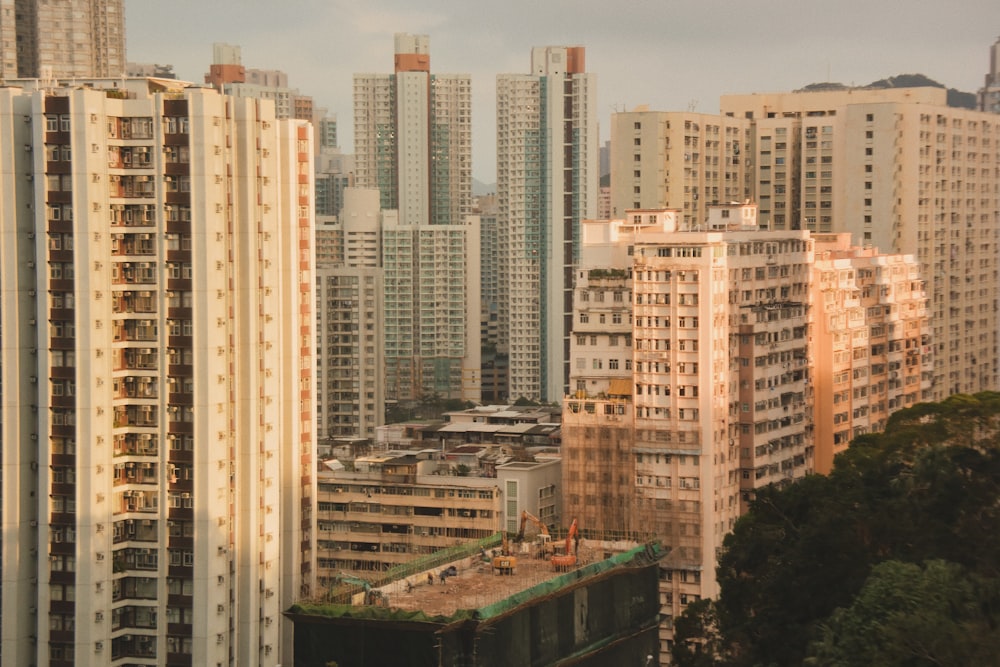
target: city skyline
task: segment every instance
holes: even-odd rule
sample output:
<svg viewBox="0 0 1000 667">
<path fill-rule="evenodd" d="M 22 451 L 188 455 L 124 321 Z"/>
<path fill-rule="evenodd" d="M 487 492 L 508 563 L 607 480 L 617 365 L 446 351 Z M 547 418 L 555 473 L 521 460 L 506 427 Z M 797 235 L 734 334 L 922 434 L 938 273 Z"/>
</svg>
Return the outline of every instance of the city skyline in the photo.
<svg viewBox="0 0 1000 667">
<path fill-rule="evenodd" d="M 938 2 L 909 2 L 904 18 L 892 5 L 863 5 L 859 2 L 810 5 L 782 0 L 761 8 L 713 3 L 633 4 L 575 3 L 571 14 L 559 3 L 541 5 L 513 2 L 485 14 L 482 6 L 432 1 L 417 9 L 392 0 L 354 6 L 344 3 L 296 3 L 292 5 L 222 0 L 208 4 L 182 1 L 166 4 L 125 1 L 129 61 L 171 63 L 180 78 L 200 82 L 211 61 L 213 41 L 242 45 L 245 66 L 287 71 L 290 83 L 338 116 L 342 148 L 352 152 L 351 83 L 354 73 L 384 71 L 392 64 L 386 55 L 396 32 L 429 34 L 434 43 L 434 72 L 471 74 L 473 102 L 473 176 L 493 183 L 495 166 L 495 75 L 525 70 L 531 47 L 547 45 L 582 45 L 588 50 L 588 69 L 597 75 L 601 142 L 609 137 L 611 112 L 646 104 L 652 109 L 716 112 L 722 94 L 791 90 L 813 82 L 829 80 L 860 85 L 897 74 L 922 73 L 952 88 L 975 93 L 987 72 L 989 48 L 1000 30 L 1000 5 L 982 0 L 962 4 L 962 12 L 943 12 Z M 180 16 L 201 17 L 181 31 L 163 31 Z"/>
</svg>

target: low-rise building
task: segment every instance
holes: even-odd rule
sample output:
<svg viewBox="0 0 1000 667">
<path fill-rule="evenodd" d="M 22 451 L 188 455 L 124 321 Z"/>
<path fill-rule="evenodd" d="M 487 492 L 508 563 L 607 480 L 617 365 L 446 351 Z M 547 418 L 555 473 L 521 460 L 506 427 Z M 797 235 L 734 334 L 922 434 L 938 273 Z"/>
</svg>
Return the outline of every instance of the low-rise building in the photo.
<svg viewBox="0 0 1000 667">
<path fill-rule="evenodd" d="M 561 475 L 559 459 L 541 462 L 517 462 L 495 466 L 495 478 L 476 474 L 471 466 L 458 475 L 457 459 L 448 460 L 448 453 L 433 449 L 379 452 L 343 461 L 330 459 L 321 464 L 318 479 L 317 522 L 317 560 L 319 588 L 329 587 L 341 571 L 379 572 L 447 548 L 492 536 L 503 530 L 514 531 L 522 509 L 551 520 L 553 529 L 560 520 L 559 489 Z"/>
<path fill-rule="evenodd" d="M 557 573 L 547 560 L 519 554 L 510 559 L 509 575 L 498 575 L 488 556 L 484 561 L 477 546 L 469 548 L 464 556 L 448 561 L 429 560 L 405 575 L 390 581 L 342 576 L 341 582 L 353 584 L 352 604 L 301 602 L 285 613 L 294 622 L 297 664 L 320 665 L 333 663 L 361 667 L 392 665 L 436 665 L 440 667 L 502 667 L 508 665 L 541 665 L 570 664 L 580 667 L 602 667 L 606 665 L 656 665 L 659 606 L 656 593 L 663 550 L 657 545 L 587 543 L 579 548 L 579 566 L 571 572 Z"/>
</svg>

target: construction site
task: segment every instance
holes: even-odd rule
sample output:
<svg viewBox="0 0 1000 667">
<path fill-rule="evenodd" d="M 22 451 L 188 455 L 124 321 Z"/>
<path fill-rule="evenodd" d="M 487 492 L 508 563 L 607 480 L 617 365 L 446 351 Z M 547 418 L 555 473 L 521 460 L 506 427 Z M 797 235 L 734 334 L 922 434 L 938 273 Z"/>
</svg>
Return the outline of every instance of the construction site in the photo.
<svg viewBox="0 0 1000 667">
<path fill-rule="evenodd" d="M 456 550 L 449 561 L 409 568 L 388 580 L 370 581 L 346 575 L 326 599 L 295 605 L 285 613 L 294 623 L 296 664 L 325 666 L 330 662 L 353 666 L 393 664 L 468 667 L 567 665 L 654 665 L 658 662 L 659 562 L 665 554 L 660 545 L 581 540 L 572 525 L 564 540 L 553 543 L 545 533 L 529 541 L 507 543 L 506 536 L 496 535 L 494 540 Z"/>
</svg>

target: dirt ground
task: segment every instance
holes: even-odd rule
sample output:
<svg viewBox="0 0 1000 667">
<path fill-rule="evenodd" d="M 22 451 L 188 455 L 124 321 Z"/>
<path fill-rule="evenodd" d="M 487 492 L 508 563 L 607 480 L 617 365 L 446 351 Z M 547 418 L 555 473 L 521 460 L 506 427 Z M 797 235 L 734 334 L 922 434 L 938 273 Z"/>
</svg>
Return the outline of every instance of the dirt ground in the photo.
<svg viewBox="0 0 1000 667">
<path fill-rule="evenodd" d="M 422 611 L 429 615 L 450 615 L 460 609 L 476 609 L 491 604 L 560 574 L 549 561 L 530 553 L 516 553 L 516 566 L 511 574 L 501 574 L 478 556 L 455 563 L 458 575 L 446 578 L 443 585 L 438 575 L 445 567 L 434 570 L 433 584 L 428 582 L 426 574 L 382 587 L 383 594 L 388 596 L 388 606 L 411 611 Z M 593 555 L 588 549 L 582 547 L 578 559 L 578 566 L 591 562 Z"/>
</svg>

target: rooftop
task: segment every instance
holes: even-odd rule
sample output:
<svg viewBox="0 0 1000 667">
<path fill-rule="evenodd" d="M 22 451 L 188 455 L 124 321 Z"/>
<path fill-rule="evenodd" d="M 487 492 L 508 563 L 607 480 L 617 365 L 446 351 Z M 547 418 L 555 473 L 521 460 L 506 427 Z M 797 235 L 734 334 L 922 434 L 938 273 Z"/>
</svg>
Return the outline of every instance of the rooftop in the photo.
<svg viewBox="0 0 1000 667">
<path fill-rule="evenodd" d="M 350 605 L 303 603 L 294 613 L 335 617 L 382 616 L 397 618 L 411 618 L 410 614 L 418 614 L 420 618 L 437 622 L 446 622 L 471 615 L 480 618 L 492 616 L 508 606 L 521 604 L 533 598 L 547 595 L 577 580 L 603 572 L 630 561 L 639 553 L 658 561 L 664 554 L 660 545 L 638 545 L 634 542 L 604 542 L 580 540 L 577 565 L 565 572 L 557 572 L 536 542 L 527 541 L 512 545 L 512 572 L 504 575 L 493 567 L 494 554 L 501 555 L 498 548 L 453 560 L 382 584 L 373 581 L 374 595 L 355 585 Z M 562 551 L 564 540 L 553 540 L 558 550 Z M 362 580 L 347 576 L 345 582 L 355 584 Z M 442 579 L 441 573 L 452 568 L 454 573 Z"/>
</svg>

